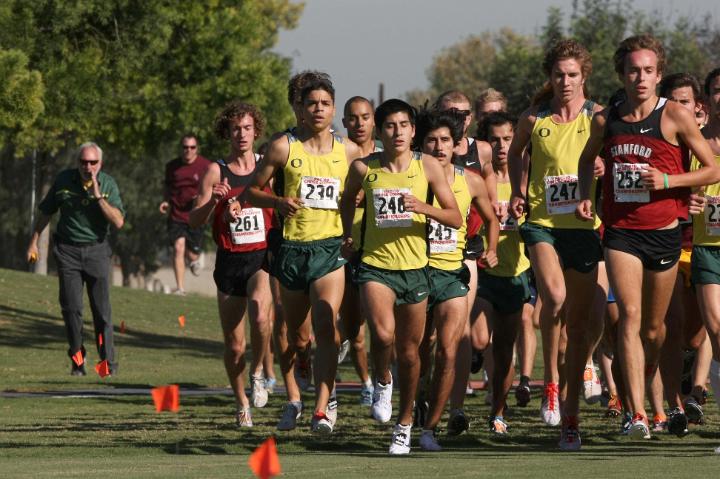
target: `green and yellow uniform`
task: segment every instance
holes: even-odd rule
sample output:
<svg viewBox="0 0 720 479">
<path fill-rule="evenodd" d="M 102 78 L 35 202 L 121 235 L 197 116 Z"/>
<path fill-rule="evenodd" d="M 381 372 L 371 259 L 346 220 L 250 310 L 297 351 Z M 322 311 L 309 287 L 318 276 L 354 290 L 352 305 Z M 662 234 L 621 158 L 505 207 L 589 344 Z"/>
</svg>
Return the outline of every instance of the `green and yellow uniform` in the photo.
<svg viewBox="0 0 720 479">
<path fill-rule="evenodd" d="M 509 215 L 501 220 L 497 251 L 498 265 L 492 268 L 479 271 L 477 295 L 492 303 L 494 309 L 503 314 L 511 314 L 521 310 L 524 304 L 530 297 L 530 289 L 527 271 L 530 267 L 530 263 L 524 252 L 525 247 L 518 230 L 519 225 L 523 223 L 522 217 L 518 222 Z M 497 182 L 497 197 L 500 204 L 507 207 L 511 197 L 511 187 L 510 183 Z"/>
<path fill-rule="evenodd" d="M 423 167 L 421 154 L 414 152 L 407 170 L 395 174 L 384 169 L 381 164 L 382 152 L 369 156 L 367 171 L 361 185 L 365 195 L 365 204 L 361 235 L 361 264 L 358 271 L 357 280 L 358 284 L 375 281 L 386 285 L 395 291 L 397 304 L 416 303 L 425 299 L 429 293 L 427 275 L 428 251 L 426 232 L 427 228 L 425 215 L 405 211 L 403 194 L 411 194 L 422 201 L 428 199 L 428 184 Z"/>
<path fill-rule="evenodd" d="M 720 182 L 705 187 L 705 196 L 707 203 L 702 213 L 693 216 L 693 247 L 691 261 L 691 275 L 693 284 L 720 284 Z M 691 164 L 691 172 L 698 169 L 702 166 L 697 159 L 693 157 Z M 715 161 L 720 165 L 720 155 L 715 155 Z"/>
<path fill-rule="evenodd" d="M 457 229 L 443 225 L 431 219 L 429 220 L 428 237 L 430 253 L 429 260 L 430 293 L 428 305 L 429 309 L 438 304 L 450 299 L 467 295 L 470 276 L 469 270 L 463 261 L 463 252 L 466 243 L 467 225 L 467 216 L 472 200 L 468 185 L 464 168 L 455 165 L 454 170 L 454 178 L 451 187 L 460 211 L 465 213 L 461 227 Z M 432 206 L 440 207 L 435 197 Z"/>
<path fill-rule="evenodd" d="M 292 217 L 283 219 L 283 239 L 276 258 L 272 264 L 272 272 L 286 288 L 293 290 L 308 290 L 310 283 L 344 265 L 345 261 L 340 254 L 341 237 L 343 232 L 339 208 L 339 202 L 349 170 L 345 145 L 341 137 L 333 134 L 333 145 L 331 153 L 320 155 L 312 154 L 306 151 L 301 141 L 293 136 L 288 134 L 289 148 L 288 160 L 282 171 L 283 185 L 283 196 L 300 198 L 304 206 Z"/>
<path fill-rule="evenodd" d="M 577 179 L 579 158 L 589 137 L 594 103 L 588 100 L 583 106 L 582 110 L 573 121 L 559 124 L 553 121 L 549 104 L 543 105 L 538 110 L 530 141 L 530 169 L 527 193 L 527 220 L 520 230 L 525 242 L 529 245 L 545 242 L 552 244 L 558 252 L 564 268 L 572 268 L 582 272 L 592 271 L 602 254 L 598 235 L 595 231 L 601 224 L 596 214 L 594 222 L 585 222 L 575 217 L 575 208 L 581 197 Z M 591 192 L 592 199 L 597 185 L 594 181 Z"/>
</svg>

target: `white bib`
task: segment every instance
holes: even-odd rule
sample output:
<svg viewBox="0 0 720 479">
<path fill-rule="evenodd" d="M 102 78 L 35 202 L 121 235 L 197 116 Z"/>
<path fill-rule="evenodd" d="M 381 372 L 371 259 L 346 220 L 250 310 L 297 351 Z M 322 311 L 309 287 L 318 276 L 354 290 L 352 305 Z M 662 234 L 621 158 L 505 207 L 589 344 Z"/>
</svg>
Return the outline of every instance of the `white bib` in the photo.
<svg viewBox="0 0 720 479">
<path fill-rule="evenodd" d="M 312 208 L 325 209 L 338 209 L 338 201 L 340 190 L 340 180 L 336 178 L 306 176 L 302 176 L 300 194 L 304 206 Z"/>
<path fill-rule="evenodd" d="M 615 202 L 624 202 L 647 203 L 650 201 L 650 192 L 646 189 L 640 177 L 641 173 L 649 168 L 649 164 L 645 163 L 630 164 L 628 163 L 617 163 L 613 165 L 614 189 Z"/>
<path fill-rule="evenodd" d="M 577 175 L 560 175 L 558 176 L 548 176 L 544 178 L 546 195 L 546 205 L 548 214 L 551 215 L 574 213 L 577 205 L 580 200 Z"/>
<path fill-rule="evenodd" d="M 265 241 L 265 227 L 263 211 L 259 208 L 245 208 L 241 210 L 240 216 L 237 220 L 230 223 L 229 225 L 232 243 L 237 245 L 259 243 Z"/>
<path fill-rule="evenodd" d="M 457 236 L 458 230 L 449 226 L 443 225 L 430 218 L 428 235 L 430 240 L 430 253 L 442 253 L 455 252 L 457 248 Z"/>
<path fill-rule="evenodd" d="M 380 228 L 403 227 L 410 227 L 412 224 L 412 212 L 405 212 L 403 196 L 411 193 L 409 188 L 398 188 L 394 189 L 386 188 L 373 189 L 373 202 L 374 206 L 376 227 Z"/>
<path fill-rule="evenodd" d="M 706 226 L 706 234 L 713 236 L 720 236 L 720 196 L 706 196 L 707 203 L 704 209 L 705 222 Z"/>
</svg>

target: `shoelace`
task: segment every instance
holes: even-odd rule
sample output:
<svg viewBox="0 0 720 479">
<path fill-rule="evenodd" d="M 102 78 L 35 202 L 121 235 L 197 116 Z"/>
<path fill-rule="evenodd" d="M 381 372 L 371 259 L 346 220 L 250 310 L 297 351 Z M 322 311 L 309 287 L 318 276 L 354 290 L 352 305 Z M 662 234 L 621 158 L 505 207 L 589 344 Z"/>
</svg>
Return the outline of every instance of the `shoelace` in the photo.
<svg viewBox="0 0 720 479">
<path fill-rule="evenodd" d="M 636 423 L 637 421 L 642 422 L 647 428 L 648 423 L 646 417 L 641 414 L 637 413 L 636 413 L 632 416 L 631 425 Z"/>
<path fill-rule="evenodd" d="M 403 432 L 398 432 L 394 434 L 393 441 L 396 444 L 401 446 L 405 446 L 407 441 L 407 434 Z"/>
<path fill-rule="evenodd" d="M 545 396 L 548 401 L 548 410 L 554 411 L 556 408 L 556 403 L 557 399 L 558 389 L 557 385 L 551 382 L 545 389 Z"/>
</svg>

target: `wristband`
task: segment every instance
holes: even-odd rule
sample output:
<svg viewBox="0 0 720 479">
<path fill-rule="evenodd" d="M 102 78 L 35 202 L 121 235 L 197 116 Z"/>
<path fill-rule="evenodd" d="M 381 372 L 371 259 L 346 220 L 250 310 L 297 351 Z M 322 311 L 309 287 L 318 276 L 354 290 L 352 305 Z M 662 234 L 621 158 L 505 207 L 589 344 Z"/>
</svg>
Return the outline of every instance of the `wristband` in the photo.
<svg viewBox="0 0 720 479">
<path fill-rule="evenodd" d="M 666 173 L 663 174 L 664 185 L 664 189 L 669 189 L 669 181 L 668 174 Z"/>
</svg>

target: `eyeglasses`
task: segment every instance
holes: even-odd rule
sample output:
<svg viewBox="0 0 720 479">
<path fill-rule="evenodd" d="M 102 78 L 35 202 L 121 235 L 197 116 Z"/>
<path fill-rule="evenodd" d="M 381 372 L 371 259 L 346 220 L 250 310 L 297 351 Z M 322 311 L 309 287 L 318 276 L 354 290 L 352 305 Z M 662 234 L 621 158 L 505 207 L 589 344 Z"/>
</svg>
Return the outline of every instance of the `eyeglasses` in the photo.
<svg viewBox="0 0 720 479">
<path fill-rule="evenodd" d="M 467 116 L 471 114 L 471 110 L 462 110 L 453 107 L 443 111 L 464 116 Z"/>
<path fill-rule="evenodd" d="M 197 147 L 197 145 L 182 145 L 182 148 L 185 150 L 195 150 Z"/>
<path fill-rule="evenodd" d="M 89 165 L 93 166 L 98 164 L 99 162 L 99 160 L 85 160 L 81 159 L 80 162 L 81 164 L 85 165 Z"/>
</svg>

